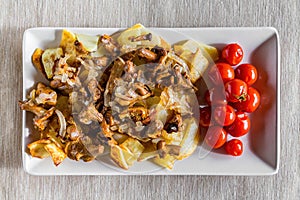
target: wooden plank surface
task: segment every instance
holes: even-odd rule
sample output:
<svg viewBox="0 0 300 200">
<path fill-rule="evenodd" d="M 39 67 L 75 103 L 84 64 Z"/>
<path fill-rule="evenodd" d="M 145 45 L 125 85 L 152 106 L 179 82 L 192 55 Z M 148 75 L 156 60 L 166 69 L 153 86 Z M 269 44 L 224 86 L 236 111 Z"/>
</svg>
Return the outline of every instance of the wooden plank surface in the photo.
<svg viewBox="0 0 300 200">
<path fill-rule="evenodd" d="M 171 1 L 173 0 L 159 1 L 152 0 L 142 1 L 136 0 L 108 1 L 102 0 L 76 1 L 60 1 L 52 0 L 44 1 L 24 0 L 10 1 L 0 0 L 1 9 L 0 14 L 0 87 L 0 148 L 0 199 L 163 199 L 289 199 L 294 200 L 300 197 L 300 125 L 300 66 L 299 62 L 300 30 L 300 4 L 298 0 L 264 0 L 256 1 L 242 0 L 238 1 L 222 0 L 198 0 L 191 1 L 185 0 Z M 22 169 L 21 154 L 21 112 L 17 106 L 17 101 L 22 98 L 22 37 L 24 30 L 31 27 L 48 26 L 101 27 L 126 27 L 139 22 L 150 27 L 193 27 L 236 26 L 272 26 L 279 30 L 281 46 L 281 78 L 281 160 L 279 173 L 273 176 L 259 177 L 198 176 L 79 176 L 37 177 L 26 174 Z"/>
</svg>

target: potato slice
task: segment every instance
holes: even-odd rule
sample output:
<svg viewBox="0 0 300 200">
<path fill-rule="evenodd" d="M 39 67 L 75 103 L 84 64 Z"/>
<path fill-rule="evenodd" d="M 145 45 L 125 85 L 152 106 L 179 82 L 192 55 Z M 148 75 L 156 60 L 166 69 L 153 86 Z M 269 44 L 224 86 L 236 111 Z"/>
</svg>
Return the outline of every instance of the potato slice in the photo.
<svg viewBox="0 0 300 200">
<path fill-rule="evenodd" d="M 134 157 L 135 158 L 137 159 L 141 154 L 144 150 L 144 146 L 136 139 L 134 139 L 130 137 L 128 139 L 123 142 L 120 146 L 120 147 L 124 149 L 127 149 L 131 152 L 129 153 L 132 153 Z"/>
<path fill-rule="evenodd" d="M 46 150 L 51 156 L 53 161 L 56 166 L 60 164 L 67 156 L 63 150 L 53 143 L 49 143 L 51 144 L 44 145 L 46 146 L 44 147 Z"/>
<path fill-rule="evenodd" d="M 45 158 L 50 156 L 50 155 L 47 150 L 43 147 L 46 147 L 44 146 L 51 143 L 51 141 L 47 139 L 42 139 L 37 141 L 36 141 L 27 145 L 27 147 L 28 147 L 30 151 L 30 155 L 34 157 L 41 158 Z"/>
<path fill-rule="evenodd" d="M 181 142 L 184 135 L 184 133 L 183 132 L 179 132 L 167 133 L 164 129 L 162 132 L 162 137 L 166 143 L 166 144 L 170 145 L 168 144 L 176 145 L 180 145 Z"/>
<path fill-rule="evenodd" d="M 42 55 L 44 51 L 42 49 L 39 48 L 35 49 L 35 50 L 32 56 L 32 62 L 34 66 L 35 66 L 38 71 L 39 71 L 46 77 L 45 71 L 42 63 Z"/>
<path fill-rule="evenodd" d="M 184 50 L 184 52 L 178 56 L 185 60 L 189 67 L 190 72 L 190 76 L 192 83 L 195 83 L 203 74 L 207 68 L 209 64 L 208 60 L 206 59 L 202 53 L 202 51 L 198 48 L 195 53 L 192 53 L 192 52 L 188 50 Z"/>
<path fill-rule="evenodd" d="M 129 167 L 127 163 L 128 158 L 132 156 L 132 154 L 130 154 L 130 152 L 124 150 L 120 147 L 117 145 L 111 145 L 111 149 L 110 154 L 111 158 L 122 168 L 127 170 Z"/>
<path fill-rule="evenodd" d="M 44 67 L 45 72 L 48 79 L 51 79 L 53 76 L 53 68 L 55 64 L 55 61 L 60 58 L 63 54 L 63 52 L 62 48 L 55 48 L 51 49 L 46 49 L 42 55 L 42 63 Z"/>
<path fill-rule="evenodd" d="M 194 40 L 188 40 L 181 43 L 177 43 L 179 44 L 174 45 L 174 50 L 177 55 L 181 55 L 185 50 L 189 50 L 190 52 L 194 53 L 199 49 L 201 50 L 203 55 L 207 58 L 209 62 L 215 61 L 219 59 L 219 57 L 218 50 L 214 47 L 206 44 L 200 43 Z"/>
<path fill-rule="evenodd" d="M 137 161 L 138 158 L 142 153 L 144 149 L 144 146 L 137 140 L 132 138 L 128 138 L 120 145 L 112 145 L 111 148 L 111 156 L 114 161 L 121 167 L 124 169 L 128 169 L 130 165 L 131 167 L 135 161 Z"/>
<path fill-rule="evenodd" d="M 189 156 L 194 152 L 197 147 L 199 141 L 200 135 L 198 129 L 199 128 L 197 123 L 195 119 L 193 118 L 188 118 L 183 121 L 183 125 L 184 135 L 180 144 L 181 147 L 179 156 L 175 157 L 179 160 L 181 160 Z"/>
<path fill-rule="evenodd" d="M 76 34 L 76 37 L 78 41 L 82 44 L 85 51 L 91 52 L 95 52 L 97 49 L 98 42 L 99 38 L 99 36 L 95 36 L 80 34 Z"/>
<path fill-rule="evenodd" d="M 76 37 L 74 33 L 73 35 L 73 33 L 69 31 L 64 29 L 62 32 L 62 35 L 60 43 L 60 47 L 63 49 L 64 53 L 72 55 L 76 55 L 76 49 L 74 44 L 76 40 Z"/>
<path fill-rule="evenodd" d="M 163 158 L 161 158 L 158 156 L 154 158 L 153 157 L 153 162 L 159 165 L 168 169 L 172 169 L 176 160 L 176 158 L 175 157 L 168 154 L 165 154 L 167 155 Z"/>
</svg>

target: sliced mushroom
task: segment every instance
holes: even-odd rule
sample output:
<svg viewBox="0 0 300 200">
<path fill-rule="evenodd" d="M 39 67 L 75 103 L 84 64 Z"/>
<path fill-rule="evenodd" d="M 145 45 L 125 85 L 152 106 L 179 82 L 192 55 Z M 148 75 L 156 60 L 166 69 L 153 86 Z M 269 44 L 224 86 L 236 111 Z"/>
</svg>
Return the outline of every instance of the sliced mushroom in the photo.
<svg viewBox="0 0 300 200">
<path fill-rule="evenodd" d="M 90 93 L 92 96 L 92 101 L 94 102 L 98 101 L 101 97 L 101 88 L 97 80 L 95 79 L 91 79 L 93 80 L 89 81 L 88 85 L 88 89 Z"/>
<path fill-rule="evenodd" d="M 96 109 L 94 104 L 91 103 L 83 110 L 79 113 L 79 118 L 80 122 L 84 123 L 85 124 L 90 124 L 94 121 L 95 122 L 99 122 L 100 124 L 103 120 L 103 115 Z"/>
<path fill-rule="evenodd" d="M 47 110 L 42 107 L 37 105 L 33 103 L 34 102 L 30 100 L 28 101 L 19 101 L 19 108 L 20 106 L 21 110 L 25 110 L 33 113 L 37 116 L 40 117 L 44 115 L 47 111 Z"/>
<path fill-rule="evenodd" d="M 144 96 L 150 94 L 151 96 L 151 90 L 147 85 L 139 83 L 135 83 L 134 87 L 135 86 L 136 87 L 135 92 L 141 96 Z"/>
<path fill-rule="evenodd" d="M 34 122 L 34 126 L 38 127 L 40 129 L 38 130 L 43 130 L 47 127 L 49 120 L 48 120 L 53 114 L 55 110 L 55 107 L 53 107 L 51 108 L 44 113 L 43 115 L 34 117 L 33 122 Z"/>
<path fill-rule="evenodd" d="M 104 35 L 100 37 L 100 41 L 102 45 L 103 43 L 104 48 L 113 55 L 115 56 L 116 55 L 119 53 L 119 45 L 115 42 L 111 36 L 104 34 Z"/>
<path fill-rule="evenodd" d="M 131 42 L 135 42 L 147 40 L 151 41 L 152 39 L 152 33 L 147 33 L 149 34 L 145 34 L 138 36 L 134 37 L 136 36 L 132 36 L 128 38 Z"/>
<path fill-rule="evenodd" d="M 38 83 L 37 85 L 37 89 L 35 95 L 36 96 L 35 99 L 34 99 L 37 104 L 43 104 L 52 105 L 56 105 L 57 101 L 57 93 L 53 90 L 42 83 Z"/>
<path fill-rule="evenodd" d="M 153 61 L 157 60 L 158 57 L 156 53 L 155 53 L 150 50 L 143 48 L 141 48 L 137 50 L 137 55 L 141 57 L 146 59 L 148 61 Z"/>
</svg>

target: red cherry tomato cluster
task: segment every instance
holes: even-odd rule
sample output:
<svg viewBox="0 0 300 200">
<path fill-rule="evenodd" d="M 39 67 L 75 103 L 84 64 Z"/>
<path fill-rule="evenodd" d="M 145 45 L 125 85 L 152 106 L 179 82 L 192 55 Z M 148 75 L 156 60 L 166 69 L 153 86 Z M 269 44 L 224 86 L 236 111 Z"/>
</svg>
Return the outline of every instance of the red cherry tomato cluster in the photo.
<svg viewBox="0 0 300 200">
<path fill-rule="evenodd" d="M 207 102 L 207 106 L 200 108 L 200 126 L 204 127 L 208 127 L 205 140 L 208 145 L 215 149 L 224 146 L 227 153 L 233 156 L 240 156 L 243 151 L 243 144 L 241 140 L 235 138 L 227 142 L 227 137 L 229 133 L 232 137 L 240 137 L 248 133 L 250 129 L 250 120 L 247 114 L 255 111 L 258 107 L 260 103 L 260 94 L 252 85 L 256 82 L 258 75 L 256 67 L 250 64 L 240 64 L 243 58 L 244 52 L 242 48 L 239 44 L 233 43 L 225 46 L 222 51 L 220 62 L 218 62 L 209 69 L 208 75 L 214 87 L 208 90 L 205 94 L 205 101 Z"/>
</svg>

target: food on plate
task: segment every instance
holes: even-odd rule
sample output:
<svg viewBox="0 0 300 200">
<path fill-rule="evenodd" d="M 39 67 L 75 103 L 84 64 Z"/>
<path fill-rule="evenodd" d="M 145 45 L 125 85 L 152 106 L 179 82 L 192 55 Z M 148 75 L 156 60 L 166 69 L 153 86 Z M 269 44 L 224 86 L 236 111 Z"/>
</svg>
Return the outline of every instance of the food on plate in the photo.
<svg viewBox="0 0 300 200">
<path fill-rule="evenodd" d="M 209 76 L 211 80 L 215 85 L 219 85 L 223 80 L 223 83 L 225 83 L 229 81 L 234 79 L 235 75 L 234 69 L 229 64 L 220 62 L 221 63 L 216 63 L 215 65 L 210 68 L 209 72 Z"/>
<path fill-rule="evenodd" d="M 221 87 L 215 87 L 210 89 L 205 92 L 205 100 L 208 105 L 214 105 L 212 106 L 223 105 L 227 105 L 228 103 L 226 99 L 225 91 L 223 86 Z"/>
<path fill-rule="evenodd" d="M 199 124 L 203 127 L 208 127 L 212 125 L 211 114 L 212 108 L 210 106 L 207 106 L 200 108 L 200 119 Z"/>
<path fill-rule="evenodd" d="M 243 152 L 243 145 L 242 141 L 241 141 L 238 139 L 233 139 L 225 143 L 225 149 L 228 154 L 234 156 L 240 156 Z"/>
<path fill-rule="evenodd" d="M 237 102 L 233 104 L 236 109 L 240 111 L 245 111 L 243 112 L 251 113 L 255 111 L 257 109 L 260 104 L 260 94 L 255 88 L 251 87 L 249 87 L 247 93 L 247 97 L 245 101 L 243 101 Z"/>
<path fill-rule="evenodd" d="M 227 132 L 220 126 L 211 126 L 207 131 L 205 139 L 206 143 L 210 146 L 215 149 L 222 147 L 225 143 L 227 139 Z"/>
<path fill-rule="evenodd" d="M 236 43 L 232 43 L 227 45 L 222 49 L 222 58 L 228 63 L 233 66 L 237 65 L 238 64 L 242 61 L 244 54 L 242 47 L 238 44 Z"/>
<path fill-rule="evenodd" d="M 197 147 L 200 138 L 198 128 L 199 114 L 197 98 L 195 93 L 197 89 L 195 84 L 204 74 L 206 70 L 218 57 L 218 50 L 211 46 L 189 40 L 172 46 L 163 38 L 141 25 L 137 24 L 123 31 L 108 35 L 92 36 L 74 33 L 63 29 L 60 43 L 57 48 L 41 49 L 37 47 L 32 56 L 32 63 L 47 81 L 37 83 L 35 88 L 31 90 L 27 100 L 19 101 L 20 109 L 34 113 L 33 124 L 38 132 L 38 139 L 27 145 L 31 156 L 39 158 L 51 157 L 55 165 L 59 165 L 67 157 L 74 160 L 91 161 L 102 155 L 104 151 L 109 151 L 111 159 L 121 168 L 127 169 L 138 161 L 150 160 L 160 166 L 172 169 L 176 160 L 181 160 L 191 155 Z"/>
<path fill-rule="evenodd" d="M 213 115 L 215 120 L 219 125 L 224 126 L 228 126 L 232 124 L 235 120 L 236 116 L 234 109 L 229 105 L 222 105 L 214 108 Z"/>
<path fill-rule="evenodd" d="M 235 137 L 239 137 L 244 135 L 249 132 L 250 128 L 250 120 L 247 114 L 243 112 L 239 111 L 236 112 L 236 117 L 234 121 L 230 126 L 226 127 L 227 132 L 231 135 Z"/>
<path fill-rule="evenodd" d="M 251 126 L 250 117 L 245 113 L 251 113 L 257 110 L 260 104 L 260 94 L 258 90 L 253 87 L 253 85 L 256 81 L 258 76 L 258 71 L 255 66 L 248 63 L 244 63 L 240 64 L 243 58 L 244 52 L 241 46 L 236 43 L 232 43 L 225 46 L 222 50 L 220 60 L 217 60 L 215 64 L 208 67 L 207 74 L 207 85 L 211 85 L 214 86 L 205 92 L 204 98 L 207 105 L 203 105 L 200 109 L 200 126 L 203 127 L 206 132 L 205 138 L 206 144 L 213 148 L 220 148 L 224 146 L 226 151 L 229 155 L 238 156 L 242 154 L 243 150 L 243 145 L 241 140 L 235 139 L 231 139 L 231 137 L 240 137 L 246 135 L 249 131 Z M 226 142 L 226 137 L 227 134 L 230 141 Z"/>
<path fill-rule="evenodd" d="M 250 64 L 241 64 L 235 69 L 235 73 L 236 77 L 237 78 L 244 81 L 245 82 L 250 86 L 256 82 L 258 76 L 257 75 L 257 68 Z"/>
<path fill-rule="evenodd" d="M 234 102 L 245 101 L 247 97 L 248 85 L 243 81 L 239 79 L 234 79 L 226 83 L 224 87 L 225 87 L 226 98 L 228 102 Z"/>
</svg>

